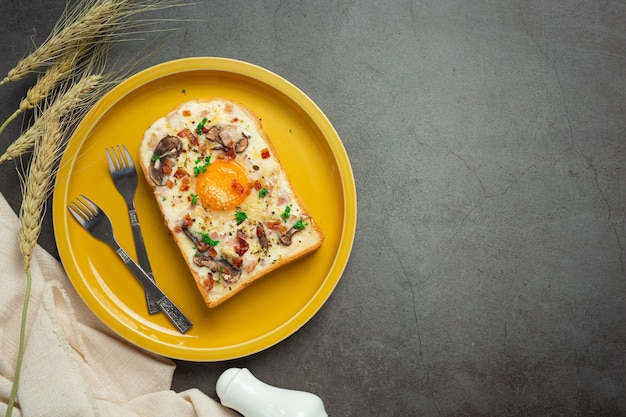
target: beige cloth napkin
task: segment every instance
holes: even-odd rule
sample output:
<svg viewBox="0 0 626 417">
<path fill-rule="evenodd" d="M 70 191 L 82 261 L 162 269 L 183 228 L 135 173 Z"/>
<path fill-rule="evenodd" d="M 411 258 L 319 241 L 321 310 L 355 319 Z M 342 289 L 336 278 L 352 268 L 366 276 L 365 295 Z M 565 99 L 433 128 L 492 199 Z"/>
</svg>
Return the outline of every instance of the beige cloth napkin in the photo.
<svg viewBox="0 0 626 417">
<path fill-rule="evenodd" d="M 146 352 L 131 345 L 116 336 L 94 316 L 78 296 L 58 261 L 38 246 L 32 261 L 32 285 L 26 337 L 26 346 L 14 416 L 117 416 L 182 416 L 239 416 L 195 388 L 177 394 L 170 389 L 175 365 L 172 361 Z M 19 341 L 21 314 L 26 284 L 23 260 L 17 246 L 17 217 L 2 195 L 0 197 L 0 414 L 5 414 L 15 372 Z"/>
</svg>

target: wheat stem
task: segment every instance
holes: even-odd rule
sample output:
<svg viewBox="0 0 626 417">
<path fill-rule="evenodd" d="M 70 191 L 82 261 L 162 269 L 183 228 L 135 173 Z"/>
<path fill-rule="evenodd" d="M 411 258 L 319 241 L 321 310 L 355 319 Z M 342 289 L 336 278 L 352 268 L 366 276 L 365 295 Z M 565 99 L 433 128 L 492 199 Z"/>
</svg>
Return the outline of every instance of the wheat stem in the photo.
<svg viewBox="0 0 626 417">
<path fill-rule="evenodd" d="M 32 282 L 32 275 L 29 269 L 26 273 L 26 285 L 20 328 L 20 333 L 17 359 L 14 380 L 7 406 L 6 417 L 11 417 L 17 393 L 21 371 L 21 368 L 23 360 L 23 355 L 25 347 L 25 333 L 28 311 Z"/>
<path fill-rule="evenodd" d="M 15 112 L 4 121 L 2 125 L 0 125 L 0 135 L 8 125 L 23 112 L 22 111 L 19 107 Z"/>
</svg>

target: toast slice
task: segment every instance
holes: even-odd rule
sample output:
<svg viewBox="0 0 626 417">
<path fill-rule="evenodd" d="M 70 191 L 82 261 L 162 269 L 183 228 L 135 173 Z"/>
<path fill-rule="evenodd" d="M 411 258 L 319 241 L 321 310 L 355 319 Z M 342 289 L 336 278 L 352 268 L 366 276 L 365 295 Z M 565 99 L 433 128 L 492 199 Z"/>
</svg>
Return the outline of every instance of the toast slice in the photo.
<svg viewBox="0 0 626 417">
<path fill-rule="evenodd" d="M 194 100 L 183 103 L 155 122 L 145 131 L 139 150 L 139 162 L 147 182 L 152 189 L 165 223 L 185 260 L 201 294 L 209 308 L 216 307 L 273 270 L 288 264 L 319 248 L 324 240 L 324 233 L 294 189 L 278 157 L 275 149 L 255 114 L 242 104 L 222 98 Z"/>
</svg>

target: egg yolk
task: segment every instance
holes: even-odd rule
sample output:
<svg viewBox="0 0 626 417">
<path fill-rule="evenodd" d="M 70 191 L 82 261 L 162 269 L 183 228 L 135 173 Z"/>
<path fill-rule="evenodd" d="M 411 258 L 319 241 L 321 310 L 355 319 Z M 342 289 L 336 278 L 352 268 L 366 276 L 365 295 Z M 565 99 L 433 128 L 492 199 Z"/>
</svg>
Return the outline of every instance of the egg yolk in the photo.
<svg viewBox="0 0 626 417">
<path fill-rule="evenodd" d="M 248 179 L 243 169 L 238 163 L 224 160 L 219 160 L 212 163 L 207 167 L 206 171 L 197 177 L 196 190 L 203 207 L 215 210 L 226 210 L 234 208 L 242 203 L 249 193 Z"/>
</svg>

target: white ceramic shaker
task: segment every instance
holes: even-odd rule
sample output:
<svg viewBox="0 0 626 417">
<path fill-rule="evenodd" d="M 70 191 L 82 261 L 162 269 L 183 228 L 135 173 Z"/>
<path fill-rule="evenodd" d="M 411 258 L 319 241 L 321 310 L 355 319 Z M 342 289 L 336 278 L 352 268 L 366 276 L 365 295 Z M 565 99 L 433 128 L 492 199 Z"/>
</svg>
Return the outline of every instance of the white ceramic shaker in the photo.
<svg viewBox="0 0 626 417">
<path fill-rule="evenodd" d="M 222 404 L 240 413 L 245 417 L 328 417 L 321 399 L 317 396 L 311 393 L 274 387 L 259 380 L 246 368 L 230 368 L 223 372 L 216 382 L 216 390 Z"/>
</svg>

